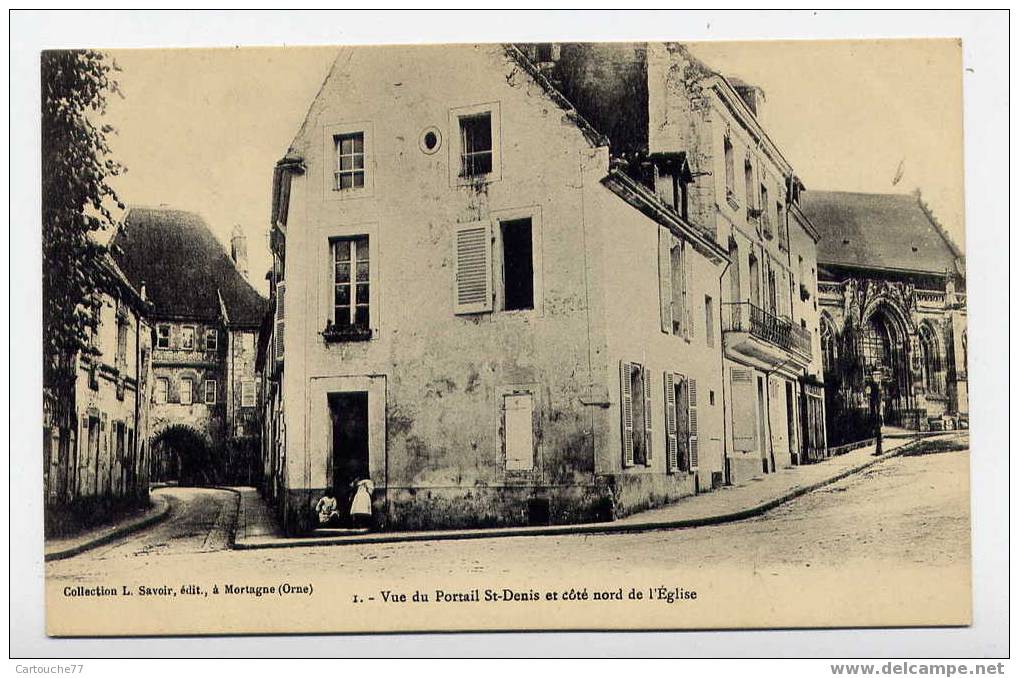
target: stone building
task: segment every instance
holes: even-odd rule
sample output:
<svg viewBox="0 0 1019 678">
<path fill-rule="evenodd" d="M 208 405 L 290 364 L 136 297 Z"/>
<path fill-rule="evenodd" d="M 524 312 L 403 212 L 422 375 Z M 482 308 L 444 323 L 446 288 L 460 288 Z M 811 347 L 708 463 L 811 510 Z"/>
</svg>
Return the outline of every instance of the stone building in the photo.
<svg viewBox="0 0 1019 678">
<path fill-rule="evenodd" d="M 804 185 L 760 122 L 763 93 L 753 86 L 713 71 L 678 44 L 649 45 L 650 155 L 675 147 L 685 149 L 696 179 L 688 186 L 691 219 L 708 227 L 728 255 L 721 286 L 722 343 L 726 400 L 726 481 L 740 482 L 784 467 L 826 457 L 822 366 L 819 357 L 818 317 L 814 266 L 818 234 L 799 206 Z"/>
<path fill-rule="evenodd" d="M 871 406 L 868 386 L 873 382 L 876 368 L 881 379 L 881 401 L 886 424 L 922 430 L 968 426 L 966 274 L 963 255 L 918 196 L 811 191 L 804 196 L 803 207 L 821 233 L 818 254 L 822 349 L 828 401 L 829 435 L 833 441 L 844 442 L 870 435 Z"/>
<path fill-rule="evenodd" d="M 151 307 L 153 371 L 152 436 L 157 449 L 155 476 L 161 479 L 186 477 L 182 480 L 253 482 L 257 467 L 251 459 L 259 431 L 257 413 L 258 381 L 254 371 L 256 338 L 266 303 L 246 279 L 246 244 L 240 230 L 235 228 L 229 255 L 198 214 L 164 208 L 132 207 L 126 217 L 126 228 L 117 233 L 110 245 L 117 261 L 133 284 L 145 287 Z M 204 441 L 205 451 L 195 450 L 185 443 L 191 433 Z"/>
<path fill-rule="evenodd" d="M 271 315 L 261 328 L 259 367 L 263 376 L 263 464 L 266 494 L 275 501 L 288 532 L 309 529 L 316 499 L 332 486 L 341 496 L 357 477 L 375 481 L 374 510 L 379 526 L 410 528 L 584 521 L 622 515 L 715 487 L 725 482 L 728 458 L 722 316 L 730 234 L 714 217 L 715 192 L 707 187 L 717 159 L 678 130 L 684 124 L 701 132 L 688 104 L 690 94 L 661 86 L 673 61 L 652 58 L 644 45 L 484 45 L 342 49 L 273 179 Z M 796 247 L 810 248 L 809 226 Z"/>
<path fill-rule="evenodd" d="M 65 391 L 71 398 L 44 390 L 44 432 L 43 445 L 46 530 L 51 534 L 74 528 L 67 520 L 87 520 L 87 515 L 98 515 L 117 505 L 141 504 L 148 498 L 150 460 L 149 431 L 149 407 L 151 356 L 151 340 L 144 291 L 133 287 L 114 262 L 107 257 L 104 264 L 108 284 L 96 294 L 91 310 L 97 317 L 98 326 L 88 337 L 89 349 L 71 357 L 74 383 Z"/>
</svg>

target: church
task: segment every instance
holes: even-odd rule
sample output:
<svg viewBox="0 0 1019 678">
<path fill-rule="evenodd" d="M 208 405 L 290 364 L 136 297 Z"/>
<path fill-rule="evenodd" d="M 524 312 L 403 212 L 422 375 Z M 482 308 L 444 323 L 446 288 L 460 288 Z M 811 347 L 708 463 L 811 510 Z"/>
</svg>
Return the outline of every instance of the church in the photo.
<svg viewBox="0 0 1019 678">
<path fill-rule="evenodd" d="M 871 390 L 877 382 L 885 425 L 923 431 L 968 427 L 966 274 L 964 257 L 918 194 L 875 194 L 844 192 L 806 191 L 801 206 L 820 234 L 817 256 L 818 303 L 829 445 L 835 446 L 855 440 L 870 426 Z"/>
</svg>

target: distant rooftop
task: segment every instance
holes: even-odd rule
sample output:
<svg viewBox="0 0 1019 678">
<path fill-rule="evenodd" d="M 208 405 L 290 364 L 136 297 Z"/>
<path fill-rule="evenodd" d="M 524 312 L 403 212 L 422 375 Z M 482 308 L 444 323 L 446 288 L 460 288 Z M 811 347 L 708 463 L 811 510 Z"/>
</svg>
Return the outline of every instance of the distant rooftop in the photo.
<svg viewBox="0 0 1019 678">
<path fill-rule="evenodd" d="M 155 317 L 163 316 L 201 319 L 213 321 L 220 317 L 220 295 L 232 325 L 259 326 L 267 302 L 238 271 L 224 247 L 215 237 L 200 215 L 171 208 L 131 207 L 127 215 L 124 228 L 115 235 L 111 242 L 112 256 L 136 290 L 140 290 L 143 283 Z"/>
<path fill-rule="evenodd" d="M 801 207 L 821 235 L 818 245 L 818 263 L 827 264 L 941 273 L 957 271 L 956 262 L 962 255 L 941 231 L 921 205 L 917 196 L 908 194 L 880 194 L 807 190 L 801 196 Z"/>
</svg>

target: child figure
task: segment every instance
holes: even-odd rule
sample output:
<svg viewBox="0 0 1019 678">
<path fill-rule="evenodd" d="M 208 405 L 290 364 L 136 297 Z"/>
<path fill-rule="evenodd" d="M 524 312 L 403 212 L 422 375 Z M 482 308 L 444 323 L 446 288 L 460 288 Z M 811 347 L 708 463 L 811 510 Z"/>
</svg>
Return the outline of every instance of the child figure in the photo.
<svg viewBox="0 0 1019 678">
<path fill-rule="evenodd" d="M 354 496 L 349 510 L 354 528 L 369 527 L 371 523 L 371 496 L 374 490 L 374 483 L 369 479 L 362 479 L 353 481 Z"/>
<path fill-rule="evenodd" d="M 337 501 L 334 493 L 330 488 L 317 502 L 315 510 L 318 515 L 319 525 L 322 526 L 338 523 L 340 518 L 337 508 Z"/>
</svg>

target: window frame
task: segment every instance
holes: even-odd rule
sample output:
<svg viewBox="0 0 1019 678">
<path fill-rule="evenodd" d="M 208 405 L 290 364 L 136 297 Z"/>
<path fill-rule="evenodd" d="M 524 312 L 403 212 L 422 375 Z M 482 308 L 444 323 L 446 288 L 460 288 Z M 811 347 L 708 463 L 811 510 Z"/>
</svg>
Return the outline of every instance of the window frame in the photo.
<svg viewBox="0 0 1019 678">
<path fill-rule="evenodd" d="M 162 324 L 157 324 L 156 329 L 156 349 L 170 349 L 172 346 L 172 329 L 170 324 L 164 323 Z M 165 329 L 166 333 L 165 339 L 167 344 L 161 346 L 161 340 L 164 338 L 160 336 L 161 331 Z"/>
<path fill-rule="evenodd" d="M 381 287 L 383 280 L 381 273 L 378 225 L 372 222 L 322 228 L 318 232 L 316 239 L 319 259 L 318 306 L 318 326 L 314 328 L 326 343 L 354 341 L 368 341 L 378 336 L 382 323 L 382 304 Z M 332 327 L 335 320 L 335 259 L 333 241 L 366 237 L 368 241 L 369 267 L 369 319 L 368 332 L 360 336 L 347 336 L 337 332 L 327 333 L 324 328 Z"/>
<path fill-rule="evenodd" d="M 196 350 L 197 345 L 196 342 L 196 326 L 192 325 L 181 325 L 181 344 L 180 348 L 183 350 Z M 186 338 L 186 333 L 190 330 L 191 340 L 189 347 Z"/>
<path fill-rule="evenodd" d="M 525 314 L 543 315 L 542 234 L 542 211 L 540 206 L 535 205 L 522 208 L 494 211 L 491 215 L 491 232 L 494 237 L 491 260 L 493 270 L 491 271 L 494 297 L 493 312 L 510 315 Z M 507 309 L 505 289 L 505 254 L 502 231 L 503 223 L 530 219 L 531 226 L 532 308 Z"/>
<path fill-rule="evenodd" d="M 502 139 L 500 103 L 496 101 L 451 108 L 449 112 L 448 159 L 450 186 L 458 186 L 485 183 L 502 180 Z M 477 175 L 463 175 L 462 159 L 464 155 L 463 140 L 460 122 L 462 118 L 469 118 L 485 114 L 490 115 L 491 139 L 491 153 L 492 167 L 489 173 Z"/>
<path fill-rule="evenodd" d="M 204 379 L 203 396 L 203 400 L 208 405 L 215 405 L 218 401 L 218 387 L 217 380 L 213 379 Z M 212 388 L 212 395 L 210 399 L 210 385 Z"/>
<path fill-rule="evenodd" d="M 332 321 L 338 332 L 349 331 L 353 333 L 368 331 L 371 327 L 371 275 L 372 263 L 370 238 L 365 235 L 330 239 L 330 251 L 333 264 L 333 274 L 332 285 L 334 293 Z M 337 258 L 341 243 L 346 243 L 347 258 L 346 262 L 348 269 L 346 282 L 338 282 L 336 270 L 341 262 Z M 341 286 L 348 288 L 347 304 L 336 304 L 335 296 Z M 357 321 L 358 311 L 361 307 L 367 310 L 367 318 L 363 325 L 359 325 Z M 358 289 L 363 286 L 367 286 L 368 301 L 359 301 Z M 359 264 L 367 264 L 366 280 L 361 281 L 359 277 Z M 339 321 L 339 310 L 346 307 L 347 322 L 341 325 Z M 364 243 L 363 249 L 360 243 Z M 363 254 L 366 258 L 360 258 Z"/>
<path fill-rule="evenodd" d="M 218 351 L 218 330 L 215 328 L 206 328 L 204 350 L 209 351 Z M 211 336 L 212 339 L 211 346 L 209 340 Z"/>
<path fill-rule="evenodd" d="M 329 201 L 338 201 L 373 196 L 375 171 L 373 123 L 369 121 L 352 121 L 323 125 L 323 146 L 322 177 L 324 198 Z M 362 168 L 364 175 L 364 185 L 360 187 L 353 187 L 341 189 L 337 187 L 337 174 L 340 162 L 337 145 L 340 137 L 356 135 L 362 134 Z"/>
<path fill-rule="evenodd" d="M 194 404 L 194 378 L 186 376 L 180 378 L 179 403 L 182 405 L 187 405 L 189 406 Z M 186 403 L 184 399 L 185 390 L 184 385 L 186 382 L 189 386 L 187 391 L 188 395 L 188 400 Z"/>
<path fill-rule="evenodd" d="M 157 377 L 153 389 L 153 400 L 155 404 L 166 404 L 169 402 L 170 386 L 170 380 L 166 377 Z M 162 398 L 160 398 L 160 385 L 163 385 L 162 394 Z"/>
</svg>

